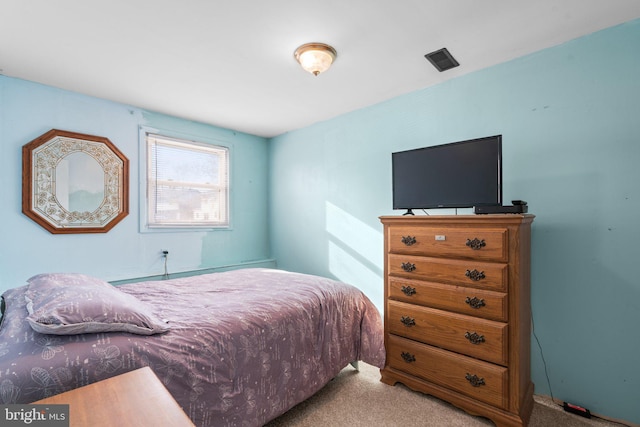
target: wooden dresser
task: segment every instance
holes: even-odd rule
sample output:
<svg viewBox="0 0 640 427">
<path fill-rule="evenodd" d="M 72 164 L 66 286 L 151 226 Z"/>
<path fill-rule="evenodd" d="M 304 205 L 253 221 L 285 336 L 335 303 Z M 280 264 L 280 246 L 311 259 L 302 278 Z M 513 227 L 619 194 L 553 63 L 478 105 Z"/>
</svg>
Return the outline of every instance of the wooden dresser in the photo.
<svg viewBox="0 0 640 427">
<path fill-rule="evenodd" d="M 424 216 L 392 216 L 380 217 L 384 227 L 385 253 L 385 311 L 384 316 L 386 364 L 382 372 L 382 382 L 393 385 L 399 381 L 412 389 L 439 397 L 472 414 L 487 417 L 498 426 L 526 426 L 533 407 L 533 384 L 530 377 L 530 232 L 533 215 L 503 214 L 497 215 Z"/>
</svg>

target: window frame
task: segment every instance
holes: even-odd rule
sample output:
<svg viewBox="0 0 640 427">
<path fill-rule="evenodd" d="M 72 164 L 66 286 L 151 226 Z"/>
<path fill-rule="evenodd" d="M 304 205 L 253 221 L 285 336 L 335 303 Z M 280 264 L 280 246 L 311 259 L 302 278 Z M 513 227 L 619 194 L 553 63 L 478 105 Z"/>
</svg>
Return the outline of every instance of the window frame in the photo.
<svg viewBox="0 0 640 427">
<path fill-rule="evenodd" d="M 140 232 L 147 232 L 205 231 L 231 229 L 232 215 L 231 189 L 232 175 L 232 146 L 228 141 L 163 130 L 141 126 L 139 134 L 139 174 L 140 190 L 139 195 L 140 217 Z M 212 147 L 226 150 L 227 157 L 226 161 L 227 167 L 226 204 L 226 223 L 212 224 L 195 223 L 191 224 L 150 224 L 149 217 L 149 208 L 150 204 L 148 174 L 149 166 L 149 152 L 147 139 L 149 135 L 176 141 L 180 143 L 189 144 L 196 146 Z"/>
</svg>

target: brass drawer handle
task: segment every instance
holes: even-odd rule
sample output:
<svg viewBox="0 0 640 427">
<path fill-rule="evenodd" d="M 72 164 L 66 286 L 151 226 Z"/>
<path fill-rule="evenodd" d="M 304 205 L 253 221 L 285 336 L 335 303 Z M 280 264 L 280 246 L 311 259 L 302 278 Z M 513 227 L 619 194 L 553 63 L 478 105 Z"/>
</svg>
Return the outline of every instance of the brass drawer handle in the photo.
<svg viewBox="0 0 640 427">
<path fill-rule="evenodd" d="M 474 281 L 479 281 L 486 278 L 484 272 L 475 269 L 473 270 L 467 270 L 465 274 L 465 276 Z"/>
<path fill-rule="evenodd" d="M 486 246 L 486 243 L 484 239 L 481 240 L 477 238 L 472 239 L 474 240 L 468 239 L 467 240 L 465 245 L 469 247 L 473 250 L 479 250 Z"/>
<path fill-rule="evenodd" d="M 403 262 L 401 266 L 404 271 L 407 272 L 412 272 L 416 270 L 416 268 L 415 264 L 408 262 Z"/>
<path fill-rule="evenodd" d="M 417 242 L 415 237 L 409 236 L 403 236 L 401 240 L 406 246 L 411 246 Z"/>
<path fill-rule="evenodd" d="M 401 355 L 402 358 L 405 362 L 410 363 L 415 362 L 416 360 L 415 355 L 413 355 L 407 352 L 402 352 Z"/>
<path fill-rule="evenodd" d="M 479 299 L 476 297 L 472 297 L 474 298 L 467 297 L 465 301 L 469 306 L 475 309 L 479 309 L 484 306 L 486 306 L 484 299 Z"/>
<path fill-rule="evenodd" d="M 400 321 L 406 326 L 409 327 L 413 326 L 417 323 L 415 323 L 415 319 L 408 316 L 402 316 Z"/>
<path fill-rule="evenodd" d="M 475 332 L 471 333 L 467 331 L 464 336 L 465 336 L 465 338 L 469 340 L 471 344 L 477 345 L 486 341 L 483 335 L 480 335 Z"/>
<path fill-rule="evenodd" d="M 476 374 L 472 375 L 468 373 L 467 373 L 465 377 L 466 381 L 467 379 L 473 387 L 478 387 L 484 385 L 486 385 L 484 379 L 485 378 L 479 378 Z"/>
<path fill-rule="evenodd" d="M 412 287 L 403 285 L 401 288 L 401 291 L 407 296 L 411 296 L 415 294 L 416 294 L 416 289 Z"/>
</svg>

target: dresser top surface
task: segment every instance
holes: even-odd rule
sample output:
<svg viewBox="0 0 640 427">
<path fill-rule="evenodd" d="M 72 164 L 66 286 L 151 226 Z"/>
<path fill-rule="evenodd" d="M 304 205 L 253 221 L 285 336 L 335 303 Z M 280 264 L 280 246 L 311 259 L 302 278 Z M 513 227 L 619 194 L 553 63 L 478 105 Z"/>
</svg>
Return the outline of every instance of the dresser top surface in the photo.
<svg viewBox="0 0 640 427">
<path fill-rule="evenodd" d="M 383 224 L 400 223 L 408 225 L 417 224 L 460 223 L 463 224 L 514 224 L 531 223 L 536 216 L 532 214 L 489 214 L 477 215 L 474 214 L 470 215 L 418 215 L 384 216 L 378 217 Z"/>
</svg>

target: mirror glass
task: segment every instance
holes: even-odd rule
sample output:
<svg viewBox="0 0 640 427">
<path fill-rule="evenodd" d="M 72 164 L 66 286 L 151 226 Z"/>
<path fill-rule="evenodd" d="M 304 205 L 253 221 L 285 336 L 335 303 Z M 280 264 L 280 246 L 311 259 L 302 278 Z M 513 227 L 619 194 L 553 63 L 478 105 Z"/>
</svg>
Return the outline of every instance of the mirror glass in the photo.
<svg viewBox="0 0 640 427">
<path fill-rule="evenodd" d="M 128 214 L 128 160 L 107 138 L 64 131 L 54 129 L 23 146 L 23 212 L 29 217 L 52 233 L 99 233 L 108 231 Z"/>
<path fill-rule="evenodd" d="M 60 205 L 68 211 L 88 212 L 92 212 L 99 208 L 104 200 L 104 187 L 105 181 L 104 177 L 105 173 L 99 163 L 93 158 L 87 154 L 82 152 L 76 152 L 68 155 L 61 159 L 56 168 L 55 181 L 55 195 Z"/>
</svg>

